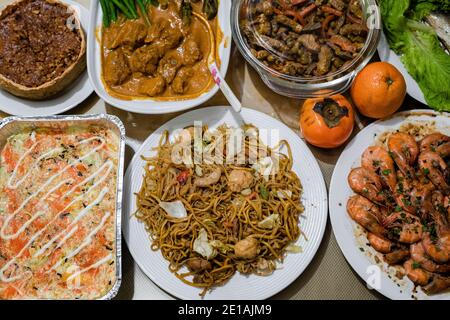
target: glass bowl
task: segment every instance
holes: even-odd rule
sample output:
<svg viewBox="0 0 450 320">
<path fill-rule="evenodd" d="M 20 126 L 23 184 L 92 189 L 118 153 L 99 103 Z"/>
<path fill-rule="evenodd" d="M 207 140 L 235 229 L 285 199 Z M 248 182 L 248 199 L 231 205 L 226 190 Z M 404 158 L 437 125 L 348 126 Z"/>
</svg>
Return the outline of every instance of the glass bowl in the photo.
<svg viewBox="0 0 450 320">
<path fill-rule="evenodd" d="M 341 93 L 347 90 L 351 85 L 355 77 L 360 70 L 366 66 L 375 53 L 380 38 L 381 28 L 381 23 L 380 12 L 375 0 L 360 0 L 363 11 L 363 19 L 368 28 L 367 38 L 362 48 L 355 57 L 335 72 L 323 76 L 301 77 L 284 74 L 277 71 L 264 64 L 253 55 L 249 46 L 241 31 L 240 23 L 243 18 L 244 13 L 248 11 L 249 7 L 259 2 L 259 0 L 234 0 L 232 5 L 231 16 L 231 22 L 233 37 L 236 44 L 239 50 L 244 57 L 258 73 L 266 85 L 275 92 L 285 96 L 302 99 L 333 95 Z"/>
</svg>

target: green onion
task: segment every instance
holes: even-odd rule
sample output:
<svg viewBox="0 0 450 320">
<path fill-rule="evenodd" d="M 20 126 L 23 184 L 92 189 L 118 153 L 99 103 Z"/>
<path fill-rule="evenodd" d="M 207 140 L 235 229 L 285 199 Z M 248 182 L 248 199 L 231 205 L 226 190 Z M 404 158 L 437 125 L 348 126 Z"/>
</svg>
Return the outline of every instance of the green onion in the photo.
<svg viewBox="0 0 450 320">
<path fill-rule="evenodd" d="M 143 16 L 145 21 L 148 24 L 146 25 L 150 25 L 150 21 L 147 13 L 146 7 L 142 0 L 137 0 L 137 2 L 140 8 L 142 15 Z"/>
<path fill-rule="evenodd" d="M 128 19 L 134 19 L 134 17 L 132 13 L 128 10 L 127 6 L 123 4 L 123 3 L 118 0 L 112 0 L 112 1 L 124 14 Z"/>
<path fill-rule="evenodd" d="M 269 196 L 269 193 L 265 186 L 261 184 L 260 187 L 260 193 L 261 197 L 265 200 L 268 200 Z"/>
<path fill-rule="evenodd" d="M 102 9 L 103 15 L 103 24 L 106 28 L 107 27 L 109 26 L 111 21 L 110 16 L 109 8 L 107 3 L 106 0 L 100 0 L 100 4 Z"/>
</svg>

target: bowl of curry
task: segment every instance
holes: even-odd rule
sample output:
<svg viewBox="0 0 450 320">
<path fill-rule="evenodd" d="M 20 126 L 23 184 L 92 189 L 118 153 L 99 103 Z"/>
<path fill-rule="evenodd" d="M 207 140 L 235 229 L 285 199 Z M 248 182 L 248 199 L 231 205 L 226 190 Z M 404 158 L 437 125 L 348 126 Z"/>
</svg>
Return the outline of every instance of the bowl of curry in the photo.
<svg viewBox="0 0 450 320">
<path fill-rule="evenodd" d="M 204 0 L 187 2 L 179 0 L 160 1 L 158 5 L 146 4 L 143 12 L 139 6 L 134 19 L 117 9 L 113 19 L 108 13 L 107 2 L 92 1 L 91 6 L 90 29 L 88 35 L 88 70 L 91 81 L 98 95 L 110 105 L 128 111 L 146 114 L 160 114 L 180 111 L 195 107 L 209 100 L 218 90 L 208 67 L 210 63 L 216 62 L 222 75 L 226 74 L 230 55 L 231 31 L 229 16 L 232 4 L 228 1 L 206 1 L 217 3 L 217 14 L 212 16 L 205 12 Z"/>
</svg>

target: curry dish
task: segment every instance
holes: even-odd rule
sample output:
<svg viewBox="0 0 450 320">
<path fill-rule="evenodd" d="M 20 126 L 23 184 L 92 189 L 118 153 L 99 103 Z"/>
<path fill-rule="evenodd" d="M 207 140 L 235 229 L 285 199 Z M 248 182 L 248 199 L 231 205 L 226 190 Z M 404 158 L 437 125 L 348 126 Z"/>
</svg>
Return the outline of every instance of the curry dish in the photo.
<svg viewBox="0 0 450 320">
<path fill-rule="evenodd" d="M 103 27 L 102 34 L 102 59 L 103 79 L 109 94 L 120 99 L 143 99 L 151 97 L 163 100 L 173 100 L 190 99 L 198 96 L 213 86 L 213 79 L 208 68 L 208 61 L 211 55 L 217 57 L 215 41 L 220 39 L 220 33 L 217 18 L 207 21 L 202 12 L 201 2 L 192 3 L 192 9 L 193 13 L 189 23 L 183 22 L 180 9 L 181 1 L 169 1 L 167 8 L 148 6 L 147 13 L 151 23 L 149 24 L 141 17 L 137 19 L 127 19 L 121 16 L 107 27 Z"/>
</svg>

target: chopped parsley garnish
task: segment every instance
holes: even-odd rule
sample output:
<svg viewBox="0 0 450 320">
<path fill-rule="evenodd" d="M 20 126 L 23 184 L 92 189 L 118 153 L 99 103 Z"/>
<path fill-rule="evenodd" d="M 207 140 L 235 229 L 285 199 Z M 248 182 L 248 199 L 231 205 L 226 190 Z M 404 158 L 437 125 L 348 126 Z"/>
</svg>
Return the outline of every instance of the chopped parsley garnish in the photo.
<svg viewBox="0 0 450 320">
<path fill-rule="evenodd" d="M 427 168 L 424 168 L 422 171 L 424 175 L 428 175 L 430 172 L 431 171 Z"/>
<path fill-rule="evenodd" d="M 417 262 L 413 262 L 412 264 L 412 268 L 415 269 L 417 269 L 421 267 L 421 264 Z"/>
<path fill-rule="evenodd" d="M 386 169 L 382 171 L 383 176 L 384 175 L 388 175 L 391 174 L 391 170 L 390 169 Z"/>
</svg>

